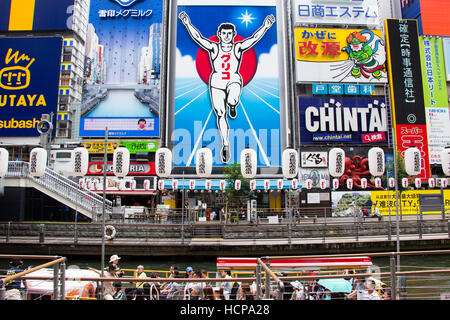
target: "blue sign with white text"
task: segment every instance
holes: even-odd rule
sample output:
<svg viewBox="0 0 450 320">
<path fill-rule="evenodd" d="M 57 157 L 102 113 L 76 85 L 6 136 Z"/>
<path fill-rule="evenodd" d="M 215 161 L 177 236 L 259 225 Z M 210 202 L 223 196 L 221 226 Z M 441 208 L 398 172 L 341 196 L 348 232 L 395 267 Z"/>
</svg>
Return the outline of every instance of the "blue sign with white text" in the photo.
<svg viewBox="0 0 450 320">
<path fill-rule="evenodd" d="M 56 113 L 57 96 L 58 90 L 62 43 L 62 37 L 34 37 L 32 38 L 0 38 L 0 136 L 38 136 L 37 126 L 43 114 Z"/>
</svg>

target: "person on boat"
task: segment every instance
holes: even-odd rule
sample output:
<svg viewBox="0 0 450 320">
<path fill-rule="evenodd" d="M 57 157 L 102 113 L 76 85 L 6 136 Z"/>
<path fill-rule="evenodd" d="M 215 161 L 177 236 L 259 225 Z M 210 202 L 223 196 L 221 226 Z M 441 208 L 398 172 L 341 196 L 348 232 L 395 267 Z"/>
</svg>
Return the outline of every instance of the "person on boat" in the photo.
<svg viewBox="0 0 450 320">
<path fill-rule="evenodd" d="M 127 291 L 127 299 L 132 300 L 139 300 L 143 299 L 144 295 L 144 287 L 149 284 L 146 282 L 136 282 L 134 286 L 135 287 L 128 290 Z M 138 264 L 135 277 L 140 279 L 144 279 L 148 277 L 144 271 L 144 266 Z"/>
<path fill-rule="evenodd" d="M 192 278 L 194 274 L 194 271 L 192 267 L 190 266 L 189 265 L 186 269 L 186 272 L 185 277 L 188 278 Z"/>
<path fill-rule="evenodd" d="M 224 295 L 228 296 L 231 292 L 232 286 L 232 282 L 230 281 L 226 281 L 228 282 L 222 282 L 222 286 L 224 293 Z M 221 273 L 222 278 L 228 279 L 232 279 L 230 270 L 222 270 Z"/>
<path fill-rule="evenodd" d="M 126 295 L 122 289 L 122 283 L 120 282 L 115 282 L 114 281 L 113 286 L 115 290 L 115 294 L 112 296 L 112 300 L 127 300 Z"/>
<path fill-rule="evenodd" d="M 213 287 L 209 285 L 203 288 L 203 300 L 218 300 L 214 291 Z"/>
<path fill-rule="evenodd" d="M 103 282 L 104 292 L 104 296 L 106 300 L 111 299 L 113 299 L 113 297 L 116 293 L 116 289 L 114 288 L 113 283 L 112 281 L 105 281 Z M 108 271 L 103 275 L 107 278 L 118 278 L 117 274 L 120 270 L 117 265 L 111 263 L 108 267 Z"/>
<path fill-rule="evenodd" d="M 189 300 L 199 300 L 200 296 L 201 296 L 200 291 L 202 288 L 202 287 L 201 283 L 195 282 L 188 282 L 185 289 L 189 294 L 190 296 Z M 192 277 L 193 279 L 197 279 L 201 278 L 201 272 L 199 271 L 195 271 L 197 272 L 194 272 Z"/>
<path fill-rule="evenodd" d="M 174 265 L 171 265 L 169 269 L 169 274 L 168 278 L 170 279 L 174 278 L 175 271 L 179 272 L 178 271 L 178 267 Z M 166 289 L 169 283 L 170 282 L 165 282 L 161 284 L 160 289 L 162 290 Z"/>
<path fill-rule="evenodd" d="M 161 291 L 160 295 L 163 300 L 171 300 L 174 294 L 179 291 L 183 289 L 183 283 L 181 283 L 173 281 L 174 282 L 170 282 L 167 286 L 166 289 L 162 290 Z M 178 270 L 175 270 L 172 279 L 181 278 L 181 276 Z"/>
<path fill-rule="evenodd" d="M 113 264 L 119 267 L 118 262 L 122 258 L 115 254 L 111 256 L 109 261 L 109 265 Z M 119 277 L 123 277 L 124 273 L 124 272 L 120 270 L 120 267 L 118 273 L 117 271 L 117 276 Z"/>
<path fill-rule="evenodd" d="M 359 300 L 381 300 L 381 298 L 378 293 L 375 289 L 375 284 L 373 280 L 369 280 L 365 282 L 365 290 L 355 290 L 351 293 L 348 295 L 346 295 L 347 299 L 352 300 L 356 299 Z"/>
<path fill-rule="evenodd" d="M 240 289 L 239 294 L 240 292 L 240 299 L 238 300 L 255 300 L 255 298 L 251 291 L 250 286 L 248 283 L 242 283 Z"/>
<path fill-rule="evenodd" d="M 28 287 L 26 280 L 13 280 L 6 282 L 5 287 L 6 292 L 5 297 L 6 300 L 22 300 L 22 294 Z M 24 271 L 21 267 L 22 267 L 23 263 L 21 259 L 17 258 L 14 258 L 9 261 L 10 267 L 6 272 L 6 277 L 13 276 Z"/>
</svg>

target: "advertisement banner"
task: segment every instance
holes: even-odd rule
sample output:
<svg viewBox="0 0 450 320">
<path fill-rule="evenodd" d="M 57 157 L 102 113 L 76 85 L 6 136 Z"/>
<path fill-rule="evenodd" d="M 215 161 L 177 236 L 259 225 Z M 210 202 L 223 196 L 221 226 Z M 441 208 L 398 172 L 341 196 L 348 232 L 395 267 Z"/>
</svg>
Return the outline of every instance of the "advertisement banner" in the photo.
<svg viewBox="0 0 450 320">
<path fill-rule="evenodd" d="M 420 214 L 420 195 L 433 194 L 438 195 L 442 194 L 440 190 L 408 190 L 399 192 L 398 198 L 399 200 L 399 214 L 404 215 L 416 215 Z M 394 191 L 384 191 L 371 191 L 371 199 L 374 205 L 376 205 L 382 215 L 396 215 L 396 199 Z M 444 190 L 444 205 L 446 211 L 450 209 L 450 190 Z M 442 210 L 436 211 L 429 211 L 425 206 L 422 214 L 442 214 Z"/>
<path fill-rule="evenodd" d="M 39 136 L 37 129 L 42 114 L 54 114 L 53 121 L 56 117 L 56 108 L 59 80 L 62 43 L 62 37 L 11 38 L 0 38 L 0 105 L 1 109 L 0 118 L 0 136 Z"/>
<path fill-rule="evenodd" d="M 296 60 L 296 72 L 297 82 L 323 82 L 376 83 L 387 83 L 387 76 L 385 68 L 386 55 L 382 31 L 378 30 L 344 29 L 306 28 L 295 28 Z"/>
<path fill-rule="evenodd" d="M 450 144 L 450 121 L 448 109 L 448 99 L 447 86 L 444 65 L 443 43 L 441 38 L 420 37 L 419 41 L 420 47 L 420 52 L 422 71 L 422 79 L 424 90 L 424 100 L 426 109 L 426 113 L 428 140 L 430 159 L 430 164 L 441 164 L 440 153 L 445 147 Z"/>
<path fill-rule="evenodd" d="M 443 41 L 444 57 L 445 62 L 446 78 L 447 81 L 450 81 L 450 38 L 443 38 L 442 41 Z"/>
<path fill-rule="evenodd" d="M 320 188 L 320 179 L 324 179 L 328 181 L 330 180 L 330 176 L 328 170 L 329 169 L 317 168 L 299 168 L 298 180 L 299 184 L 305 188 L 308 179 L 311 180 L 311 187 L 314 188 Z"/>
<path fill-rule="evenodd" d="M 120 1 L 100 0 L 91 2 L 85 53 L 85 85 L 83 97 L 80 124 L 80 137 L 103 137 L 107 126 L 110 137 L 159 137 L 159 107 L 161 51 L 162 15 L 163 1 L 146 0 L 134 1 Z"/>
<path fill-rule="evenodd" d="M 112 140 L 108 140 L 107 149 L 107 153 L 113 153 L 116 148 L 121 147 L 126 147 L 130 152 L 130 154 L 135 154 L 138 152 L 156 152 L 158 144 L 158 142 L 149 140 L 147 141 L 126 141 Z M 99 140 L 83 140 L 84 147 L 88 150 L 89 153 L 94 154 L 104 154 L 104 149 L 105 141 Z"/>
<path fill-rule="evenodd" d="M 154 162 L 130 162 L 129 175 L 135 175 L 133 176 L 144 175 L 156 175 L 155 164 Z M 104 162 L 89 162 L 88 170 L 86 175 L 103 175 Z M 114 175 L 113 166 L 113 162 L 107 162 L 107 170 L 106 175 Z"/>
<path fill-rule="evenodd" d="M 417 24 L 417 20 L 406 20 L 386 19 L 386 32 L 388 59 L 388 68 L 392 109 L 392 114 L 398 151 L 403 155 L 405 150 L 414 145 L 421 150 L 421 173 L 416 177 L 426 179 L 430 177 L 428 142 L 422 79 L 422 74 L 420 66 L 420 56 Z"/>
<path fill-rule="evenodd" d="M 39 31 L 72 30 L 74 6 L 74 0 L 2 0 L 0 3 L 0 31 Z"/>
<path fill-rule="evenodd" d="M 300 161 L 301 159 L 300 166 L 303 167 L 328 167 L 328 152 L 314 151 L 310 151 L 308 152 L 301 152 Z"/>
<path fill-rule="evenodd" d="M 317 144 L 340 143 L 344 142 L 352 144 L 387 144 L 387 133 L 388 127 L 386 106 L 383 98 L 358 98 L 354 97 L 342 98 L 337 98 L 299 97 L 300 135 L 301 144 Z"/>
<path fill-rule="evenodd" d="M 355 0 L 351 1 L 347 0 L 336 0 L 332 1 L 326 0 L 295 0 L 295 5 L 293 9 L 294 21 L 297 24 L 303 24 L 307 23 L 311 24 L 356 25 L 379 25 L 379 17 L 378 0 Z"/>
<path fill-rule="evenodd" d="M 256 150 L 258 158 L 258 166 L 280 166 L 280 105 L 277 32 L 276 1 L 213 1 L 187 1 L 178 1 L 178 8 L 175 85 L 174 130 L 172 137 L 174 144 L 174 166 L 195 166 L 195 152 L 204 145 L 213 151 L 213 166 L 225 166 L 229 163 L 239 162 L 241 151 L 247 146 Z"/>
</svg>

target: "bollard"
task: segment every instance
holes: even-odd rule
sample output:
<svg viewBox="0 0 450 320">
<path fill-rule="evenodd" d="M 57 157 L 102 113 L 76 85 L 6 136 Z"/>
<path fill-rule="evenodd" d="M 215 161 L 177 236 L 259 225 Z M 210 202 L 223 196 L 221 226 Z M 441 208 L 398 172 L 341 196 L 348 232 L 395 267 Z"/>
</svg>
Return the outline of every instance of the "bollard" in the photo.
<svg viewBox="0 0 450 320">
<path fill-rule="evenodd" d="M 7 231 L 6 238 L 6 242 L 9 242 L 10 234 L 11 222 L 9 221 L 7 225 Z"/>
<path fill-rule="evenodd" d="M 40 224 L 39 229 L 39 243 L 43 243 L 45 239 L 45 226 L 44 224 Z"/>
</svg>

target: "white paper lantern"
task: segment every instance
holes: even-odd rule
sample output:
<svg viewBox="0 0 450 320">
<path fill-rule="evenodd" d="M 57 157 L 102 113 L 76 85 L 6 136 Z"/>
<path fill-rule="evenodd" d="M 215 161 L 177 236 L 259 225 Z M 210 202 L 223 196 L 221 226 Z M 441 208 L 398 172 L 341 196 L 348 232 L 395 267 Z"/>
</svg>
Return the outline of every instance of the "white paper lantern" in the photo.
<svg viewBox="0 0 450 320">
<path fill-rule="evenodd" d="M 84 176 L 87 174 L 89 162 L 89 153 L 87 149 L 83 147 L 78 147 L 73 150 L 71 160 L 72 175 L 76 177 Z"/>
<path fill-rule="evenodd" d="M 241 151 L 240 159 L 241 169 L 241 173 L 243 177 L 247 179 L 251 179 L 255 177 L 257 172 L 257 154 L 255 150 L 250 148 L 246 148 Z"/>
<path fill-rule="evenodd" d="M 3 178 L 6 174 L 8 169 L 9 153 L 5 148 L 0 148 L 0 178 Z"/>
<path fill-rule="evenodd" d="M 235 180 L 235 190 L 240 190 L 241 188 L 241 180 Z"/>
<path fill-rule="evenodd" d="M 264 190 L 266 190 L 266 191 L 270 189 L 270 180 L 264 180 Z"/>
<path fill-rule="evenodd" d="M 442 169 L 444 173 L 446 176 L 450 176 L 450 147 L 447 147 L 441 151 L 441 161 Z"/>
<path fill-rule="evenodd" d="M 306 189 L 310 190 L 312 187 L 312 180 L 310 179 L 308 179 L 305 181 L 306 185 Z"/>
<path fill-rule="evenodd" d="M 349 190 L 353 189 L 353 179 L 350 178 L 346 180 L 346 183 L 347 187 Z"/>
<path fill-rule="evenodd" d="M 408 178 L 402 178 L 402 184 L 403 188 L 406 188 L 410 185 L 409 184 Z"/>
<path fill-rule="evenodd" d="M 366 178 L 362 178 L 361 181 L 361 187 L 362 189 L 366 189 L 367 187 L 367 180 Z"/>
<path fill-rule="evenodd" d="M 428 181 L 428 187 L 431 188 L 435 188 L 436 185 L 435 180 L 434 178 L 429 178 Z"/>
<path fill-rule="evenodd" d="M 128 175 L 130 163 L 130 153 L 128 149 L 124 147 L 120 147 L 114 150 L 113 159 L 113 171 L 116 177 L 123 178 Z"/>
<path fill-rule="evenodd" d="M 211 188 L 211 180 L 205 180 L 205 190 L 210 190 Z"/>
<path fill-rule="evenodd" d="M 325 190 L 327 186 L 327 181 L 324 179 L 320 179 L 319 182 L 320 189 Z"/>
<path fill-rule="evenodd" d="M 190 180 L 189 181 L 189 188 L 190 190 L 194 190 L 196 185 L 196 180 L 192 179 Z"/>
<path fill-rule="evenodd" d="M 90 179 L 86 179 L 85 184 L 86 189 L 91 190 L 92 188 L 93 181 Z"/>
<path fill-rule="evenodd" d="M 297 176 L 298 173 L 299 159 L 297 150 L 293 149 L 287 149 L 283 151 L 282 158 L 282 169 L 283 177 L 286 179 L 291 179 Z"/>
<path fill-rule="evenodd" d="M 252 191 L 256 190 L 256 180 L 251 180 L 250 183 L 250 188 Z"/>
<path fill-rule="evenodd" d="M 447 188 L 448 182 L 446 178 L 442 178 L 441 181 L 441 187 L 443 188 Z"/>
<path fill-rule="evenodd" d="M 172 188 L 173 190 L 177 190 L 178 188 L 178 180 L 174 179 L 173 178 L 171 182 Z"/>
<path fill-rule="evenodd" d="M 337 190 L 339 187 L 339 179 L 336 179 L 336 178 L 332 180 L 333 188 L 333 190 Z"/>
<path fill-rule="evenodd" d="M 118 185 L 119 190 L 124 190 L 128 189 L 126 187 L 126 181 L 124 179 L 120 179 L 122 180 L 119 180 Z"/>
<path fill-rule="evenodd" d="M 421 170 L 421 155 L 420 150 L 416 147 L 411 147 L 406 150 L 404 155 L 405 169 L 406 173 L 410 176 L 416 176 L 420 174 Z"/>
<path fill-rule="evenodd" d="M 382 149 L 378 147 L 373 147 L 368 151 L 369 168 L 371 175 L 375 177 L 378 177 L 383 175 L 385 170 L 385 157 L 383 149 Z"/>
<path fill-rule="evenodd" d="M 131 190 L 135 190 L 136 188 L 136 181 L 135 180 L 131 180 L 130 183 L 130 188 Z"/>
<path fill-rule="evenodd" d="M 219 189 L 222 191 L 224 191 L 226 187 L 226 180 L 220 180 L 219 183 Z"/>
<path fill-rule="evenodd" d="M 172 161 L 173 157 L 172 152 L 170 149 L 163 147 L 164 148 L 159 148 L 155 153 L 155 170 L 158 177 L 163 178 L 167 178 L 171 175 L 172 167 Z"/>
<path fill-rule="evenodd" d="M 278 190 L 282 190 L 283 188 L 283 183 L 284 183 L 283 179 L 278 179 L 277 182 L 277 188 Z"/>
<path fill-rule="evenodd" d="M 143 189 L 146 190 L 150 190 L 150 181 L 147 179 L 145 179 L 143 183 Z"/>
<path fill-rule="evenodd" d="M 212 171 L 212 163 L 213 161 L 212 152 L 209 148 L 205 147 L 204 147 L 196 151 L 196 172 L 198 176 L 202 178 L 206 178 L 210 176 Z"/>
<path fill-rule="evenodd" d="M 291 189 L 296 190 L 298 189 L 298 180 L 296 179 L 292 179 L 291 182 Z"/>
<path fill-rule="evenodd" d="M 163 180 L 158 180 L 158 189 L 160 190 L 164 190 L 165 186 L 165 181 Z"/>
<path fill-rule="evenodd" d="M 421 180 L 420 178 L 416 178 L 415 181 L 415 186 L 417 189 L 421 188 Z"/>
<path fill-rule="evenodd" d="M 396 182 L 395 178 L 391 177 L 388 179 L 389 186 L 390 188 L 394 188 L 396 184 Z"/>
<path fill-rule="evenodd" d="M 45 149 L 41 148 L 38 147 L 31 150 L 30 155 L 30 174 L 34 177 L 40 177 L 44 175 L 47 163 L 47 152 Z"/>
<path fill-rule="evenodd" d="M 340 148 L 332 148 L 329 152 L 329 172 L 332 177 L 339 177 L 343 175 L 345 170 L 345 151 Z"/>
<path fill-rule="evenodd" d="M 382 184 L 382 182 L 381 178 L 377 177 L 374 179 L 374 182 L 376 188 L 381 188 Z"/>
</svg>

